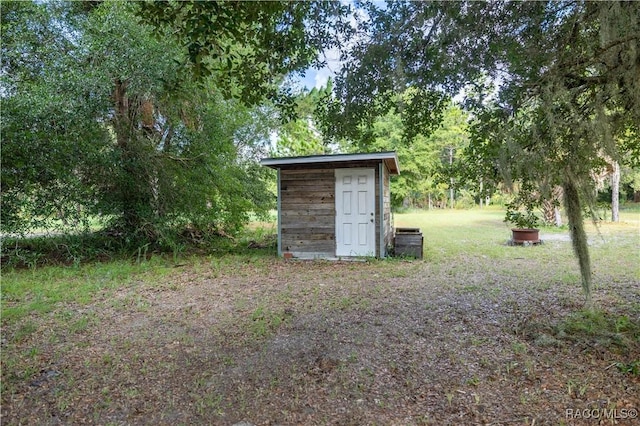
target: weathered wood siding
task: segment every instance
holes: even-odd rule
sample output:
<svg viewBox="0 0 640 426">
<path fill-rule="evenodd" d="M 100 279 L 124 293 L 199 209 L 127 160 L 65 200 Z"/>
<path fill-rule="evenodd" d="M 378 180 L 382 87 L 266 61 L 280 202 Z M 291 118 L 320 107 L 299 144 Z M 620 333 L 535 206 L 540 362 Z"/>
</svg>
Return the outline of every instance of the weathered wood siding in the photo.
<svg viewBox="0 0 640 426">
<path fill-rule="evenodd" d="M 281 248 L 283 252 L 290 252 L 296 257 L 335 257 L 335 178 L 333 169 L 317 168 L 319 169 L 280 169 L 280 222 Z"/>
<path fill-rule="evenodd" d="M 393 226 L 391 214 L 391 203 L 390 180 L 390 174 L 388 168 L 383 163 L 383 183 L 384 181 L 383 190 L 383 205 L 384 215 L 383 213 L 385 237 L 384 238 L 384 247 L 381 248 L 385 251 L 382 256 L 387 256 L 387 247 L 390 247 L 393 243 Z"/>
<path fill-rule="evenodd" d="M 376 168 L 375 194 L 376 212 L 376 257 L 387 257 L 387 248 L 393 244 L 393 225 L 391 221 L 390 178 L 389 171 L 385 164 L 381 162 Z M 381 195 L 380 190 L 380 175 L 378 167 L 382 167 L 382 176 L 383 182 Z M 384 233 L 384 237 L 381 241 L 380 235 L 381 227 Z M 380 220 L 384 220 L 382 228 L 380 225 Z M 382 206 L 379 200 L 382 194 Z M 380 210 L 382 207 L 382 215 Z"/>
</svg>

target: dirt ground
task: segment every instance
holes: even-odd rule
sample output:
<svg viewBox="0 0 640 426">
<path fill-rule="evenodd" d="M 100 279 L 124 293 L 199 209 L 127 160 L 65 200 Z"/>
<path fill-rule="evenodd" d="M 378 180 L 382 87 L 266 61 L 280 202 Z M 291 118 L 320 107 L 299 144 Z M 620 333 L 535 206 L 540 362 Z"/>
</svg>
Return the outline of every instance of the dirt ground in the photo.
<svg viewBox="0 0 640 426">
<path fill-rule="evenodd" d="M 284 425 L 550 425 L 639 424 L 640 380 L 637 370 L 640 357 L 640 282 L 602 269 L 597 271 L 594 304 L 599 309 L 592 319 L 581 310 L 584 300 L 579 284 L 563 282 L 563 265 L 517 257 L 498 261 L 490 256 L 461 256 L 445 264 L 422 261 L 325 262 L 290 261 L 268 258 L 194 263 L 171 269 L 151 282 L 142 279 L 105 293 L 86 305 L 66 306 L 29 321 L 37 326 L 27 337 L 16 339 L 20 324 L 3 329 L 2 351 L 8 351 L 3 367 L 2 425 L 98 424 L 103 425 L 147 424 Z M 588 329 L 597 323 L 613 322 L 615 330 L 607 334 Z M 76 324 L 70 329 L 59 325 Z"/>
</svg>

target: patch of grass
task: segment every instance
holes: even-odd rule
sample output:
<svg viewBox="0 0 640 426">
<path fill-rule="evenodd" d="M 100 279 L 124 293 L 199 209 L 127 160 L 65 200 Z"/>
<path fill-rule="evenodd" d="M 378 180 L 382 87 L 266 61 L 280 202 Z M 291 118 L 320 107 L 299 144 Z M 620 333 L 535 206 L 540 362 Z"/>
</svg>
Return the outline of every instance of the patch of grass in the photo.
<svg viewBox="0 0 640 426">
<path fill-rule="evenodd" d="M 473 386 L 478 386 L 480 383 L 480 379 L 476 376 L 474 376 L 466 380 L 466 384 Z"/>
<path fill-rule="evenodd" d="M 584 383 L 578 380 L 569 379 L 567 383 L 567 392 L 569 396 L 577 398 L 582 398 L 586 393 L 589 387 L 588 383 Z"/>
<path fill-rule="evenodd" d="M 586 343 L 596 342 L 605 346 L 614 345 L 624 349 L 635 346 L 640 338 L 640 323 L 631 319 L 626 315 L 612 314 L 602 309 L 589 309 L 585 308 L 572 313 L 568 316 L 556 326 L 556 333 L 558 337 Z"/>
<path fill-rule="evenodd" d="M 106 295 L 115 289 L 128 285 L 137 278 L 152 282 L 165 274 L 168 270 L 166 261 L 159 257 L 154 257 L 140 264 L 134 264 L 128 261 L 117 261 L 76 267 L 50 266 L 29 270 L 10 270 L 2 273 L 2 295 L 1 299 L 2 319 L 3 324 L 12 324 L 33 313 L 42 314 L 56 310 L 59 306 L 70 303 L 85 305 L 91 302 L 99 295 Z"/>
<path fill-rule="evenodd" d="M 526 353 L 527 351 L 527 347 L 524 343 L 520 342 L 514 342 L 510 345 L 512 349 L 515 354 L 522 355 Z"/>
<path fill-rule="evenodd" d="M 330 300 L 329 306 L 335 309 L 342 310 L 347 310 L 357 304 L 357 301 L 353 297 L 349 296 L 341 296 L 336 299 Z"/>
<path fill-rule="evenodd" d="M 488 257 L 501 256 L 505 250 L 504 244 L 510 237 L 510 228 L 503 223 L 504 211 L 496 208 L 486 208 L 488 209 L 458 210 L 437 210 L 413 212 L 394 215 L 395 227 L 415 227 L 420 228 L 425 241 L 424 252 L 425 259 L 438 261 L 451 256 L 463 255 L 472 252 L 479 252 Z"/>
<path fill-rule="evenodd" d="M 213 412 L 218 415 L 224 414 L 223 412 L 221 404 L 223 400 L 223 395 L 218 394 L 214 392 L 209 391 L 202 393 L 197 393 L 192 394 L 197 413 L 201 416 L 205 416 L 210 413 Z"/>
<path fill-rule="evenodd" d="M 100 232 L 60 235 L 40 235 L 23 237 L 3 237 L 0 247 L 0 255 L 2 259 L 2 270 L 13 268 L 32 268 L 54 265 L 76 266 L 89 261 L 108 261 L 125 257 L 128 251 L 122 242 Z"/>
<path fill-rule="evenodd" d="M 255 337 L 264 337 L 270 335 L 276 331 L 287 319 L 291 317 L 291 313 L 285 311 L 281 313 L 272 311 L 260 305 L 250 315 L 251 324 L 250 328 L 252 333 Z"/>
<path fill-rule="evenodd" d="M 85 331 L 93 325 L 97 324 L 97 321 L 94 316 L 90 315 L 83 315 L 76 320 L 71 322 L 67 329 L 73 333 L 81 333 Z"/>
<path fill-rule="evenodd" d="M 482 291 L 482 287 L 481 287 L 477 285 L 465 285 L 461 290 L 462 293 L 478 293 Z"/>
<path fill-rule="evenodd" d="M 491 273 L 499 276 L 506 274 L 515 277 L 522 283 L 533 280 L 536 287 L 550 289 L 559 281 L 565 283 L 567 288 L 580 288 L 580 274 L 577 260 L 573 254 L 568 229 L 542 228 L 541 237 L 546 244 L 527 247 L 510 247 L 505 244 L 510 237 L 510 227 L 503 222 L 504 211 L 499 208 L 491 207 L 485 209 L 461 210 L 436 210 L 393 215 L 396 227 L 419 227 L 424 235 L 425 260 L 434 273 L 449 275 L 449 283 L 461 283 L 463 279 L 473 273 L 488 276 L 487 271 L 477 267 L 491 260 Z M 619 282 L 624 292 L 624 282 L 640 280 L 640 269 L 637 265 L 637 255 L 638 228 L 640 217 L 637 213 L 622 212 L 620 223 L 601 223 L 596 227 L 588 221 L 585 223 L 589 238 L 592 267 L 594 279 L 593 292 L 598 291 L 602 283 Z M 466 291 L 470 292 L 478 285 L 486 287 L 486 283 L 466 282 Z M 570 302 L 571 306 L 580 305 L 585 299 L 574 297 Z M 626 303 L 630 298 L 621 294 L 612 296 Z M 497 283 L 500 288 L 504 289 L 503 283 Z"/>
<path fill-rule="evenodd" d="M 640 360 L 636 360 L 629 362 L 619 362 L 615 363 L 615 364 L 619 371 L 625 374 L 629 374 L 635 376 L 640 376 Z"/>
</svg>

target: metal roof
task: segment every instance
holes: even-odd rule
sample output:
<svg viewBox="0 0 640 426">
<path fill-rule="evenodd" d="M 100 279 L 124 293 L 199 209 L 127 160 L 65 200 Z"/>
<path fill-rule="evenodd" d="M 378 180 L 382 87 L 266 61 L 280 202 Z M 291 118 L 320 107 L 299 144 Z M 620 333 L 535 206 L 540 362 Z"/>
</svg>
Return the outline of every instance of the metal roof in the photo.
<svg viewBox="0 0 640 426">
<path fill-rule="evenodd" d="M 329 163 L 352 162 L 378 160 L 382 160 L 386 165 L 389 170 L 390 174 L 400 174 L 397 155 L 395 151 L 387 151 L 387 152 L 344 154 L 318 155 L 293 157 L 267 158 L 261 160 L 261 165 L 276 168 L 283 166 L 289 166 L 307 164 Z"/>
</svg>

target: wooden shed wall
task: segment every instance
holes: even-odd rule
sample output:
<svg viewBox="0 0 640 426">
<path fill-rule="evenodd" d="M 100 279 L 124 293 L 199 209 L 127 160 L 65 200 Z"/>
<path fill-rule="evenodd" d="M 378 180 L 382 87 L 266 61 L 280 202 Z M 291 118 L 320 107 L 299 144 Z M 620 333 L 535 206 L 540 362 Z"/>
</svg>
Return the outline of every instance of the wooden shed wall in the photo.
<svg viewBox="0 0 640 426">
<path fill-rule="evenodd" d="M 335 184 L 334 169 L 280 169 L 280 220 L 281 250 L 285 252 L 291 252 L 296 256 L 320 256 L 331 257 L 335 256 Z"/>
</svg>

